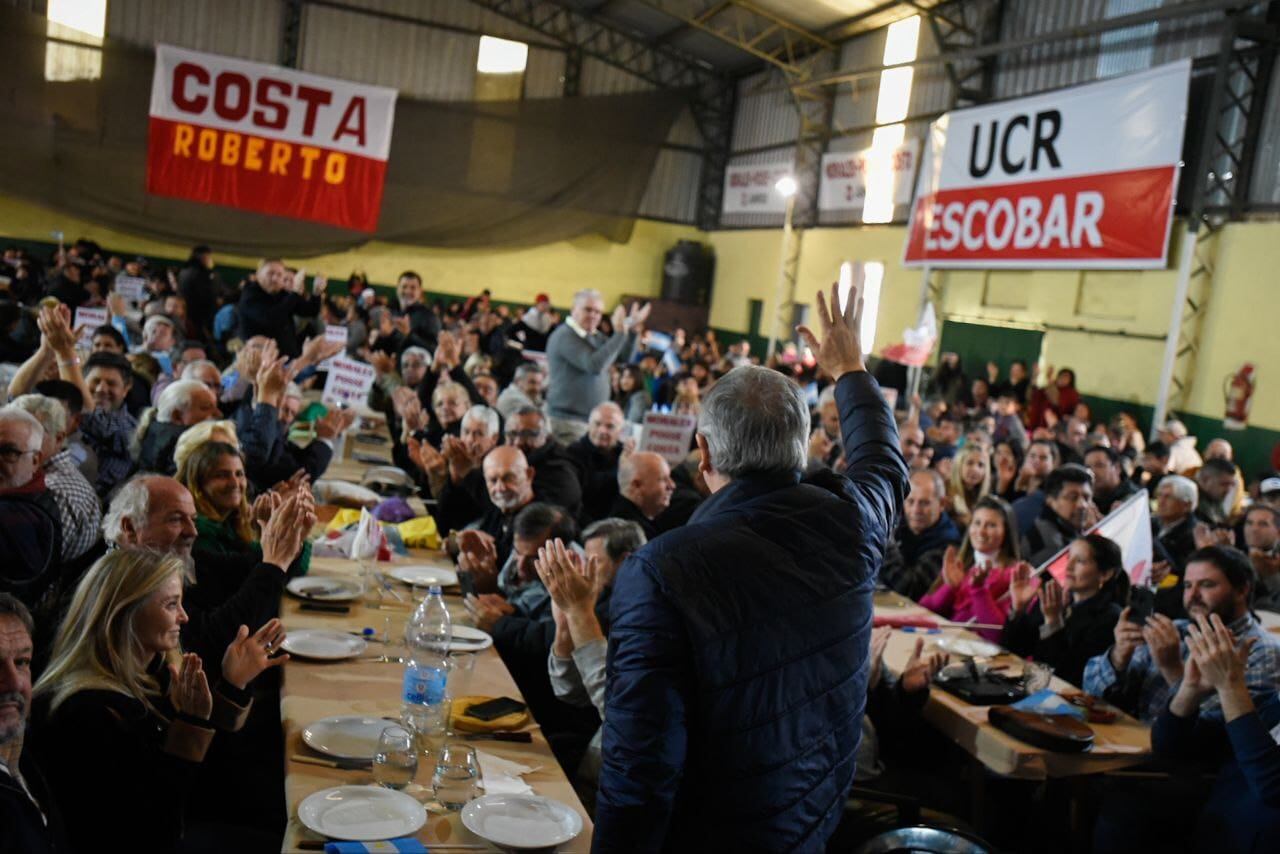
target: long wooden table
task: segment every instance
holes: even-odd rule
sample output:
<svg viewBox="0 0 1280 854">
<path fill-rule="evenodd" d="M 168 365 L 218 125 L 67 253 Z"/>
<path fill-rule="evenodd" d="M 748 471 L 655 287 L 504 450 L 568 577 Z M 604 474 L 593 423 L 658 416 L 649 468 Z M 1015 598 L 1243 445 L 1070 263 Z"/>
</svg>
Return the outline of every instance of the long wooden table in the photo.
<svg viewBox="0 0 1280 854">
<path fill-rule="evenodd" d="M 302 740 L 302 730 L 311 722 L 335 715 L 399 716 L 402 664 L 350 660 L 328 664 L 292 659 L 284 665 L 281 707 L 285 736 L 285 792 L 289 818 L 284 839 L 283 851 L 300 851 L 300 842 L 321 840 L 298 821 L 297 807 L 306 796 L 331 786 L 373 784 L 372 771 L 332 769 L 294 761 L 296 755 L 324 756 L 309 749 Z M 561 769 L 536 723 L 531 721 L 532 744 L 481 740 L 466 742 L 478 750 L 534 768 L 522 778 L 538 794 L 563 802 L 579 812 L 585 828 L 578 837 L 555 850 L 572 853 L 590 851 L 593 825 L 572 786 Z M 318 628 L 359 632 L 370 626 L 381 636 L 388 620 L 392 646 L 370 643 L 366 655 L 403 655 L 402 639 L 413 591 L 406 585 L 396 586 L 407 603 L 387 602 L 381 609 L 354 602 L 347 616 L 300 610 L 301 600 L 285 595 L 280 614 L 287 630 Z M 494 648 L 476 654 L 471 673 L 453 677 L 451 693 L 462 695 L 505 696 L 521 699 L 517 686 Z M 416 838 L 433 850 L 440 845 L 479 845 L 498 851 L 463 827 L 458 813 L 432 812 Z M 346 438 L 344 459 L 334 461 L 325 477 L 358 483 L 367 466 L 350 458 L 354 450 L 389 457 L 389 446 L 356 445 L 353 433 Z M 341 558 L 314 558 L 309 575 L 360 577 L 358 563 Z M 413 783 L 426 789 L 406 789 L 424 802 L 431 800 L 430 785 L 433 768 L 423 759 Z M 397 559 L 401 564 L 448 563 L 441 553 L 415 549 L 410 557 Z M 456 624 L 473 625 L 458 596 L 445 596 Z"/>
<path fill-rule="evenodd" d="M 371 771 L 330 769 L 292 760 L 295 755 L 323 756 L 310 750 L 302 741 L 301 732 L 309 723 L 329 716 L 348 714 L 397 717 L 400 709 L 399 691 L 404 668 L 400 664 L 363 661 L 320 663 L 293 659 L 285 664 L 281 706 L 286 740 L 286 800 L 290 817 L 284 841 L 284 851 L 297 851 L 299 841 L 318 838 L 297 820 L 297 805 L 312 792 L 338 785 L 373 783 Z M 480 750 L 537 769 L 522 778 L 539 794 L 566 803 L 579 812 L 584 822 L 584 833 L 557 850 L 586 853 L 590 848 L 592 822 L 535 723 L 529 726 L 534 740 L 529 744 L 481 740 L 468 743 Z M 395 604 L 376 609 L 355 603 L 349 615 L 333 615 L 299 610 L 300 601 L 289 596 L 281 608 L 286 629 L 321 628 L 358 632 L 369 626 L 382 634 L 385 620 L 390 618 L 391 647 L 371 642 L 367 655 L 403 655 L 403 646 L 396 646 L 410 612 L 409 606 Z M 467 695 L 521 697 L 515 684 L 494 648 L 476 655 L 474 668 L 460 688 Z M 441 843 L 484 844 L 464 828 L 456 813 L 432 813 L 417 838 L 428 846 Z M 359 576 L 359 568 L 353 561 L 329 558 L 314 559 L 310 575 Z M 431 763 L 422 761 L 414 782 L 427 788 L 418 798 L 430 800 Z M 448 599 L 455 621 L 464 622 L 466 615 L 457 598 Z M 432 555 L 418 552 L 418 562 L 429 562 Z M 412 591 L 404 586 L 401 593 L 410 600 Z"/>
<path fill-rule="evenodd" d="M 1090 724 L 1095 733 L 1094 749 L 1085 753 L 1073 754 L 1050 751 L 1024 743 L 995 728 L 987 720 L 988 707 L 975 706 L 935 686 L 923 711 L 926 720 L 992 772 L 1011 778 L 1041 780 L 1101 773 L 1144 763 L 1151 757 L 1150 731 L 1147 726 L 1122 713 L 1112 724 Z M 884 656 L 885 667 L 896 676 L 903 669 L 918 638 L 926 638 L 925 653 L 929 652 L 943 635 L 894 630 Z M 895 593 L 878 593 L 875 600 L 876 616 L 901 616 L 938 617 L 921 606 Z M 997 663 L 1006 664 L 1016 673 L 1021 669 L 1022 659 L 1006 652 Z M 1050 687 L 1060 693 L 1080 690 L 1055 676 Z M 964 630 L 942 630 L 948 636 L 974 638 L 978 636 Z"/>
</svg>

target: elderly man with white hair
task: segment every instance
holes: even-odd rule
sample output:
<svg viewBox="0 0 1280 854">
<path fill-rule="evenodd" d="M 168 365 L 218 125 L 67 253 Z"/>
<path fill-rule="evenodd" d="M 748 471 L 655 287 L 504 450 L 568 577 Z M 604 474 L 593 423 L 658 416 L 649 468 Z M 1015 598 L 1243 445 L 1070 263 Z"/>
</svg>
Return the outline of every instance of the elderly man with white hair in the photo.
<svg viewBox="0 0 1280 854">
<path fill-rule="evenodd" d="M 11 592 L 33 610 L 49 604 L 45 597 L 54 592 L 60 569 L 61 539 L 61 520 L 58 505 L 48 490 L 42 468 L 44 429 L 36 418 L 24 409 L 7 406 L 0 409 L 0 558 L 0 592 Z"/>
<path fill-rule="evenodd" d="M 628 357 L 636 339 L 635 328 L 647 319 L 651 306 L 633 303 L 629 311 L 619 304 L 612 316 L 613 335 L 608 337 L 597 331 L 604 312 L 603 296 L 598 290 L 584 289 L 575 294 L 569 318 L 552 332 L 547 345 L 549 377 L 547 400 L 552 435 L 567 446 L 587 432 L 587 422 L 592 409 L 610 397 L 609 365 Z"/>
<path fill-rule="evenodd" d="M 215 394 L 202 383 L 194 380 L 178 380 L 166 387 L 160 396 L 155 407 L 145 413 L 136 433 L 138 448 L 136 459 L 140 470 L 171 474 L 175 471 L 173 453 L 180 435 L 188 427 L 203 421 L 222 417 Z"/>
<path fill-rule="evenodd" d="M 584 523 L 605 517 L 618 494 L 618 463 L 624 447 L 622 439 L 627 422 L 622 409 L 610 400 L 596 406 L 590 413 L 587 433 L 566 448 L 566 452 L 577 464 L 581 474 L 582 496 L 582 519 Z"/>
<path fill-rule="evenodd" d="M 701 472 L 712 494 L 684 526 L 665 533 L 634 553 L 617 572 L 610 607 L 608 681 L 594 847 L 598 851 L 713 850 L 822 851 L 840 821 L 853 777 L 869 678 L 872 598 L 890 530 L 901 510 L 908 479 L 892 412 L 865 367 L 859 340 L 863 303 L 851 288 L 846 311 L 840 312 L 838 288 L 831 287 L 831 308 L 819 293 L 815 310 L 822 324 L 822 342 L 807 327 L 800 330 L 824 373 L 834 379 L 846 458 L 845 472 L 819 472 L 803 483 L 811 419 L 803 390 L 787 376 L 758 366 L 738 367 L 717 382 L 703 400 L 696 433 Z"/>
<path fill-rule="evenodd" d="M 40 422 L 44 433 L 42 445 L 43 470 L 46 485 L 60 511 L 62 543 L 60 556 L 63 561 L 73 560 L 88 552 L 98 539 L 101 516 L 101 508 L 96 494 L 92 486 L 80 471 L 65 444 L 68 433 L 68 420 L 66 406 L 56 399 L 37 394 L 27 394 L 14 399 L 10 405 L 30 413 Z"/>
</svg>

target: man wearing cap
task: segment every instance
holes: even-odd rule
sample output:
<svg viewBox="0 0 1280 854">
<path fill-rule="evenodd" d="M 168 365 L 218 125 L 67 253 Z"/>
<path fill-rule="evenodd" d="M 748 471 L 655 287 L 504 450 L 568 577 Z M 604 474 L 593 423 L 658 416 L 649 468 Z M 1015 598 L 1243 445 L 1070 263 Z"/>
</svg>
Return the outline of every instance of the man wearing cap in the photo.
<svg viewBox="0 0 1280 854">
<path fill-rule="evenodd" d="M 1267 504 L 1280 510 L 1280 476 L 1270 476 L 1263 479 L 1259 486 L 1259 503 Z"/>
<path fill-rule="evenodd" d="M 1197 437 L 1189 436 L 1185 423 L 1173 418 L 1167 420 L 1158 432 L 1159 439 L 1166 444 L 1170 451 L 1168 470 L 1176 474 L 1183 474 L 1198 469 L 1203 463 L 1203 459 L 1195 448 Z"/>
</svg>

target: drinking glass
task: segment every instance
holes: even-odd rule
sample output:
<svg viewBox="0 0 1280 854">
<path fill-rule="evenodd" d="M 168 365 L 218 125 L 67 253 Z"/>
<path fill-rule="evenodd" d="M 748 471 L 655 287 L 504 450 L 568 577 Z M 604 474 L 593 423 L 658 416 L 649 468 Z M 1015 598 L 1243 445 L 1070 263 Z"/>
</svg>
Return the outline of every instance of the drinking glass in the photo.
<svg viewBox="0 0 1280 854">
<path fill-rule="evenodd" d="M 1023 678 L 1023 687 L 1028 696 L 1032 695 L 1049 687 L 1054 670 L 1052 667 L 1042 662 L 1028 661 L 1024 663 Z"/>
<path fill-rule="evenodd" d="M 475 666 L 476 652 L 450 652 L 449 659 L 451 665 L 448 684 L 450 697 L 468 696 L 470 692 L 470 687 Z"/>
<path fill-rule="evenodd" d="M 413 734 L 404 727 L 393 725 L 384 729 L 380 736 L 373 763 L 373 775 L 378 784 L 391 789 L 402 790 L 412 782 L 418 767 L 418 756 Z"/>
<path fill-rule="evenodd" d="M 377 609 L 382 607 L 384 595 L 384 583 L 380 573 L 377 569 L 376 556 L 358 559 L 365 588 L 365 603 L 367 607 Z"/>
<path fill-rule="evenodd" d="M 434 762 L 446 742 L 450 729 L 452 700 L 447 697 L 440 702 L 427 706 L 416 707 L 411 715 L 402 711 L 401 722 L 404 727 L 413 733 L 417 751 L 430 762 Z"/>
<path fill-rule="evenodd" d="M 477 786 L 480 777 L 479 765 L 474 748 L 466 745 L 455 743 L 447 743 L 440 749 L 433 778 L 433 790 L 436 800 L 444 807 L 452 811 L 459 810 L 478 795 Z"/>
</svg>

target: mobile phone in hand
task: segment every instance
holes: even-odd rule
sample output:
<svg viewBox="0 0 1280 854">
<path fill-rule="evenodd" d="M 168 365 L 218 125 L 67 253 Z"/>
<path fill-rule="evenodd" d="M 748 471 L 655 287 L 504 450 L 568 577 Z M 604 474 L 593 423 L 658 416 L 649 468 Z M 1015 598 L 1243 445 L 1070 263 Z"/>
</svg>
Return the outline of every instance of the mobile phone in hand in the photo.
<svg viewBox="0 0 1280 854">
<path fill-rule="evenodd" d="M 1149 587 L 1134 586 L 1130 591 L 1128 620 L 1138 625 L 1144 625 L 1149 617 L 1153 615 L 1155 603 L 1155 592 Z"/>
</svg>

